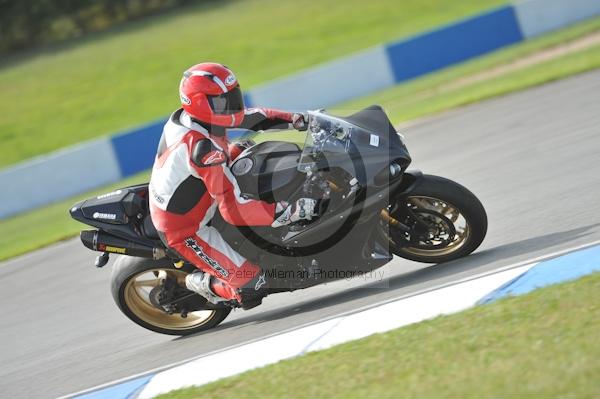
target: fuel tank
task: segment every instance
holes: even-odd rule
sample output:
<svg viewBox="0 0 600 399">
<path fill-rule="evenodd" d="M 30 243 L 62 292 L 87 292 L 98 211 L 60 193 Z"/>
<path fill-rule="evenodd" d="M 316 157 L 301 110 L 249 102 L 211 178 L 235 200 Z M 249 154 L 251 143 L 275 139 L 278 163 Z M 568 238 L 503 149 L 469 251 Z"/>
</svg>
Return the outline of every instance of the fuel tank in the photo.
<svg viewBox="0 0 600 399">
<path fill-rule="evenodd" d="M 271 202 L 289 199 L 292 195 L 304 181 L 306 175 L 298 171 L 297 167 L 301 152 L 300 148 L 296 144 L 278 141 L 268 141 L 256 145 L 244 151 L 231 166 L 231 170 L 237 181 L 241 191 L 241 195 L 247 198 Z"/>
</svg>

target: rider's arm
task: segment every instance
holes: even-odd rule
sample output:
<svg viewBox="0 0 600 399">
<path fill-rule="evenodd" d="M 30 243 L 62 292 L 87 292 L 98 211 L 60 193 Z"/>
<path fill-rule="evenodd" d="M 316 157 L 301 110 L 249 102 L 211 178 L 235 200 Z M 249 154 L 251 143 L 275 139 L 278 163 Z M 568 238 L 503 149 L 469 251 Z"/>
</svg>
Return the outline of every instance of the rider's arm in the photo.
<svg viewBox="0 0 600 399">
<path fill-rule="evenodd" d="M 246 108 L 244 118 L 240 126 L 240 128 L 258 131 L 258 130 L 279 129 L 288 129 L 292 127 L 291 125 L 293 118 L 293 113 L 267 108 Z"/>
<path fill-rule="evenodd" d="M 217 203 L 220 212 L 224 220 L 230 224 L 242 226 L 262 226 L 271 225 L 274 220 L 276 205 L 260 201 L 246 199 L 240 196 L 240 189 L 227 164 L 227 156 L 225 152 L 215 146 L 210 140 L 201 139 L 191 143 L 191 158 L 189 163 L 192 173 L 200 178 L 204 183 L 208 192 Z"/>
</svg>

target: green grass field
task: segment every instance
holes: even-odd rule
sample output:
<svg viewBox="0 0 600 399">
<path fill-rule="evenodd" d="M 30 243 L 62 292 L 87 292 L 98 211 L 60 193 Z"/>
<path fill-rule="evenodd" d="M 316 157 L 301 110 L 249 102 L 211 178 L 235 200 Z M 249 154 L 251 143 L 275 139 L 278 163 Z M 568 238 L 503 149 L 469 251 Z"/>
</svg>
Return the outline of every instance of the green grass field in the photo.
<svg viewBox="0 0 600 399">
<path fill-rule="evenodd" d="M 600 272 L 576 281 L 544 288 L 524 296 L 511 298 L 456 314 L 437 318 L 285 361 L 200 387 L 176 391 L 159 397 L 163 399 L 220 398 L 427 398 L 600 398 L 600 342 L 597 335 L 600 330 Z"/>
<path fill-rule="evenodd" d="M 109 134 L 163 117 L 179 106 L 177 90 L 182 71 L 190 65 L 207 60 L 222 62 L 236 71 L 243 87 L 248 87 L 364 48 L 440 25 L 503 4 L 504 0 L 407 0 L 400 2 L 393 0 L 364 1 L 360 0 L 287 1 L 277 0 L 230 0 L 189 7 L 158 17 L 148 18 L 102 34 L 92 35 L 80 40 L 0 61 L 0 139 L 7 150 L 0 159 L 0 167 L 96 136 Z"/>
<path fill-rule="evenodd" d="M 444 92 L 438 89 L 448 83 L 484 70 L 492 66 L 506 64 L 520 57 L 560 43 L 578 38 L 591 32 L 600 30 L 600 17 L 596 19 L 556 32 L 532 41 L 523 43 L 452 68 L 445 70 L 361 99 L 335 107 L 341 114 L 348 113 L 374 103 L 382 104 L 386 109 L 395 123 L 416 117 L 430 114 L 471 102 L 525 88 L 594 68 L 600 67 L 600 47 L 597 46 L 487 80 Z M 77 234 L 84 226 L 71 220 L 67 212 L 71 204 L 82 198 L 91 196 L 98 192 L 105 192 L 117 187 L 147 180 L 148 173 L 143 173 L 137 176 L 97 191 L 0 221 L 0 260 L 9 258 Z M 256 137 L 257 141 L 276 139 L 303 142 L 304 134 L 296 132 L 282 132 L 275 136 L 271 133 L 260 134 Z"/>
</svg>

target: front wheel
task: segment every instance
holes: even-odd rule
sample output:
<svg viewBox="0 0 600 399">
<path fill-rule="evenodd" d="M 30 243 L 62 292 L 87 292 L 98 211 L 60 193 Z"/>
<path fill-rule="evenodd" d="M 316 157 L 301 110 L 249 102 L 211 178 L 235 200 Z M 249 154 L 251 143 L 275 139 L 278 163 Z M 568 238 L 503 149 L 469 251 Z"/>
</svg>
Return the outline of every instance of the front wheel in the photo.
<svg viewBox="0 0 600 399">
<path fill-rule="evenodd" d="M 126 256 L 120 256 L 113 266 L 111 278 L 111 289 L 113 297 L 117 305 L 126 316 L 140 326 L 155 332 L 171 335 L 189 335 L 213 328 L 223 321 L 230 312 L 231 308 L 203 309 L 206 299 L 185 289 L 185 276 L 194 270 L 192 266 L 185 266 L 181 269 L 176 269 L 169 259 L 156 260 Z M 175 303 L 165 307 L 165 301 Z M 168 295 L 175 300 L 169 301 Z"/>
<path fill-rule="evenodd" d="M 467 189 L 454 181 L 437 176 L 423 175 L 419 183 L 408 195 L 394 200 L 388 208 L 381 213 L 387 230 L 385 234 L 390 244 L 391 251 L 396 255 L 410 260 L 427 263 L 443 263 L 466 256 L 479 247 L 487 233 L 487 216 L 483 206 L 476 196 Z"/>
</svg>

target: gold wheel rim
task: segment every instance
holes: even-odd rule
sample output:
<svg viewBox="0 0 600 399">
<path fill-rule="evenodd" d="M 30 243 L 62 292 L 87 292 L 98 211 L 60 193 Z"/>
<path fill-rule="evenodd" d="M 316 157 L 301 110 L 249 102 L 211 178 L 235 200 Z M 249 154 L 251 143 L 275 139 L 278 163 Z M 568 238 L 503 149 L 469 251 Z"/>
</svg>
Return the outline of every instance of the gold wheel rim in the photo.
<svg viewBox="0 0 600 399">
<path fill-rule="evenodd" d="M 168 276 L 176 279 L 178 284 L 185 286 L 185 276 L 188 274 L 179 270 L 169 270 L 157 268 L 144 271 L 130 278 L 124 289 L 124 297 L 125 303 L 130 310 L 137 317 L 146 323 L 156 327 L 172 330 L 187 330 L 201 326 L 209 322 L 216 314 L 216 310 L 206 310 L 189 312 L 186 318 L 182 318 L 180 314 L 176 313 L 171 315 L 156 307 L 151 303 L 149 295 L 150 291 L 161 283 L 161 280 Z"/>
<path fill-rule="evenodd" d="M 432 249 L 427 249 L 405 246 L 399 248 L 399 251 L 415 256 L 434 257 L 443 256 L 451 254 L 463 247 L 470 237 L 471 230 L 467 220 L 457 207 L 447 201 L 427 196 L 411 196 L 406 199 L 406 205 L 413 209 L 424 209 L 436 212 L 444 216 L 452 222 L 455 230 L 455 235 L 453 240 L 446 246 L 442 248 Z M 389 235 L 388 235 L 390 241 L 395 244 Z"/>
</svg>

